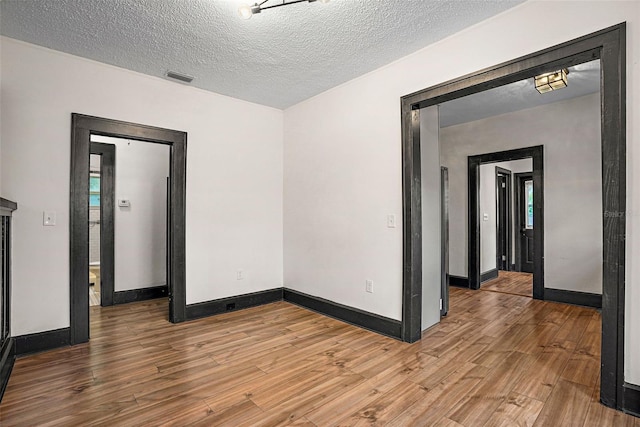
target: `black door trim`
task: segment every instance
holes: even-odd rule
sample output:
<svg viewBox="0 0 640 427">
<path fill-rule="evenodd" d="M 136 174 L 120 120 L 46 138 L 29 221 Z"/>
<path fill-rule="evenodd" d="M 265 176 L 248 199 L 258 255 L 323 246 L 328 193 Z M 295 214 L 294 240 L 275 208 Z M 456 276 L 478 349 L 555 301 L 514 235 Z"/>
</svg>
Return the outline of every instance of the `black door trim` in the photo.
<svg viewBox="0 0 640 427">
<path fill-rule="evenodd" d="M 422 268 L 420 134 L 420 109 L 531 77 L 538 74 L 597 59 L 601 60 L 601 111 L 603 202 L 603 288 L 601 378 L 600 400 L 607 406 L 619 408 L 623 405 L 624 360 L 625 275 L 626 196 L 626 23 L 622 23 L 582 37 L 401 97 L 403 215 L 403 283 L 402 338 L 409 343 L 421 339 Z"/>
<path fill-rule="evenodd" d="M 531 147 L 472 156 L 468 157 L 468 265 L 469 288 L 474 289 L 479 289 L 481 284 L 480 253 L 481 249 L 480 228 L 481 216 L 479 198 L 480 184 L 479 173 L 481 164 L 532 158 L 533 162 L 534 200 L 534 216 L 536 223 L 534 230 L 534 262 L 533 285 L 533 298 L 538 299 L 544 299 L 544 183 L 543 146 Z"/>
<path fill-rule="evenodd" d="M 72 345 L 89 341 L 88 262 L 88 207 L 90 138 L 92 134 L 170 145 L 170 174 L 172 178 L 172 189 L 171 206 L 173 214 L 171 226 L 173 238 L 172 242 L 171 279 L 172 287 L 169 291 L 170 321 L 175 323 L 184 321 L 186 308 L 185 259 L 185 205 L 187 133 L 183 132 L 73 113 L 72 118 L 71 147 L 70 216 L 70 339 Z"/>
<path fill-rule="evenodd" d="M 500 227 L 504 227 L 505 229 L 504 233 L 506 238 L 506 261 L 506 271 L 511 270 L 512 260 L 512 233 L 513 225 L 512 217 L 513 213 L 512 204 L 512 198 L 513 194 L 512 189 L 512 171 L 497 166 L 495 167 L 496 187 L 496 194 L 500 191 L 498 184 L 498 179 L 499 175 L 503 175 L 507 176 L 505 192 L 506 192 L 507 196 L 505 200 L 507 215 L 506 216 L 506 224 L 496 224 L 496 254 L 498 258 L 499 238 L 499 231 Z M 496 196 L 496 205 L 497 219 L 501 214 L 498 196 Z M 498 259 L 496 259 L 496 268 L 500 271 Z"/>
<path fill-rule="evenodd" d="M 115 191 L 115 153 L 116 149 L 115 145 L 95 142 L 90 142 L 90 154 L 101 155 L 100 182 L 100 282 L 100 292 L 101 306 L 109 306 L 114 304 L 114 223 L 115 201 L 114 193 Z"/>
</svg>

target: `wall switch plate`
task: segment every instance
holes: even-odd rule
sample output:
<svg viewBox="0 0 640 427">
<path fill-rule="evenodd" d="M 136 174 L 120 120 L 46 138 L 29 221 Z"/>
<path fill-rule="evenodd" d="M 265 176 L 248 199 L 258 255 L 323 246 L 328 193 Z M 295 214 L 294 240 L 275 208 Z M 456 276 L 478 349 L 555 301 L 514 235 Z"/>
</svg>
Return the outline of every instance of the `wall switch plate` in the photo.
<svg viewBox="0 0 640 427">
<path fill-rule="evenodd" d="M 118 202 L 118 206 L 121 207 L 130 207 L 130 200 L 128 199 L 119 199 Z"/>
<path fill-rule="evenodd" d="M 387 216 L 387 227 L 390 228 L 396 228 L 396 217 L 394 214 L 390 214 L 388 215 Z"/>
<path fill-rule="evenodd" d="M 236 279 L 239 280 L 243 280 L 245 276 L 243 270 L 237 270 Z"/>
<path fill-rule="evenodd" d="M 56 224 L 56 212 L 54 211 L 44 211 L 43 214 L 43 225 L 46 226 L 55 226 Z"/>
<path fill-rule="evenodd" d="M 484 221 L 488 221 L 489 219 L 489 215 L 488 213 L 484 213 L 483 215 L 483 219 Z"/>
<path fill-rule="evenodd" d="M 365 288 L 366 292 L 371 293 L 373 293 L 373 281 L 368 279 L 365 282 Z"/>
</svg>

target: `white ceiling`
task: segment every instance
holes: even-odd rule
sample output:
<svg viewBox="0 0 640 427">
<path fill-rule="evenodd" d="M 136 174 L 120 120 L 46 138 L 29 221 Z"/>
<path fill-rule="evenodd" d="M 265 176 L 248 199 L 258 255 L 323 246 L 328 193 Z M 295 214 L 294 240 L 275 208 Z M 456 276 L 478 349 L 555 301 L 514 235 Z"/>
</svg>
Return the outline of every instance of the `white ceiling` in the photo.
<svg viewBox="0 0 640 427">
<path fill-rule="evenodd" d="M 503 86 L 488 90 L 440 104 L 440 127 L 446 127 L 482 119 L 506 113 L 562 101 L 600 91 L 600 60 L 589 61 L 569 68 L 568 81 L 567 87 L 542 94 L 538 93 L 535 89 L 533 77 Z"/>
<path fill-rule="evenodd" d="M 155 76 L 163 77 L 170 70 L 194 76 L 193 86 L 241 99 L 278 108 L 285 108 L 393 61 L 518 4 L 525 0 L 332 0 L 327 4 L 306 2 L 265 11 L 249 20 L 240 19 L 237 8 L 244 0 L 1 0 L 1 30 L 3 35 L 61 51 Z M 266 5 L 278 3 L 282 0 L 270 0 Z"/>
</svg>

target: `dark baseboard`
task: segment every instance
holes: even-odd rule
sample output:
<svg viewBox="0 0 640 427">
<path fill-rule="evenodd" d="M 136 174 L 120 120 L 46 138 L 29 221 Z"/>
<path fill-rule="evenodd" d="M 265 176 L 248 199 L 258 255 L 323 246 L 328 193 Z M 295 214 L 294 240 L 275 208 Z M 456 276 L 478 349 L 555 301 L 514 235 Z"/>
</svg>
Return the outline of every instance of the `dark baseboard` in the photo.
<svg viewBox="0 0 640 427">
<path fill-rule="evenodd" d="M 490 270 L 481 274 L 481 283 L 486 281 L 494 279 L 498 277 L 498 269 L 494 269 Z"/>
<path fill-rule="evenodd" d="M 67 328 L 63 328 L 15 337 L 15 352 L 16 356 L 31 354 L 49 350 L 70 345 L 70 329 L 68 326 Z"/>
<path fill-rule="evenodd" d="M 286 288 L 284 288 L 284 300 L 328 316 L 385 335 L 401 340 L 401 322 L 372 313 L 336 303 L 322 298 L 313 296 Z"/>
<path fill-rule="evenodd" d="M 465 288 L 469 288 L 469 285 L 468 278 L 459 276 L 449 275 L 449 285 L 451 286 Z"/>
<path fill-rule="evenodd" d="M 15 358 L 15 346 L 13 337 L 8 339 L 8 340 L 0 351 L 0 402 L 1 402 L 14 364 Z"/>
<path fill-rule="evenodd" d="M 640 418 L 640 386 L 628 383 L 624 383 L 623 388 L 623 411 L 627 413 L 635 416 Z"/>
<path fill-rule="evenodd" d="M 283 288 L 277 288 L 263 291 L 214 300 L 187 305 L 186 310 L 186 316 L 187 320 L 195 319 L 209 316 L 250 307 L 262 305 L 283 300 Z"/>
<path fill-rule="evenodd" d="M 548 301 L 564 303 L 595 308 L 602 308 L 602 295 L 597 294 L 574 291 L 549 288 L 544 288 L 544 300 Z"/>
<path fill-rule="evenodd" d="M 113 300 L 114 304 L 123 304 L 154 299 L 166 297 L 168 294 L 166 285 L 162 286 L 158 286 L 154 287 L 121 291 L 114 292 L 114 296 Z"/>
<path fill-rule="evenodd" d="M 510 269 L 510 271 L 516 271 L 516 264 L 511 264 Z"/>
</svg>

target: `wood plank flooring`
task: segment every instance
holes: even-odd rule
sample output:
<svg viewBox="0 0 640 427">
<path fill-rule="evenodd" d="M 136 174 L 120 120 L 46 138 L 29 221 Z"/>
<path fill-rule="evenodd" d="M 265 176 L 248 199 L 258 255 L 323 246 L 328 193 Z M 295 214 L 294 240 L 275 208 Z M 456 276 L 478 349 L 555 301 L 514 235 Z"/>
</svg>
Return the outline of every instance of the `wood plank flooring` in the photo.
<svg viewBox="0 0 640 427">
<path fill-rule="evenodd" d="M 167 322 L 167 303 L 164 299 L 105 308 L 91 307 L 91 342 L 18 359 L 0 407 L 0 426 L 137 426 L 141 425 L 214 426 L 361 426 L 617 426 L 640 427 L 640 420 L 604 407 L 598 403 L 600 334 L 600 315 L 596 310 L 539 301 L 516 295 L 451 288 L 451 312 L 441 323 L 425 332 L 422 342 L 405 344 L 283 302 L 174 325 Z"/>
<path fill-rule="evenodd" d="M 533 296 L 533 276 L 531 273 L 527 273 L 507 271 L 499 271 L 499 274 L 497 278 L 487 281 L 481 284 L 481 289 L 483 290 L 525 296 L 532 298 Z"/>
</svg>

